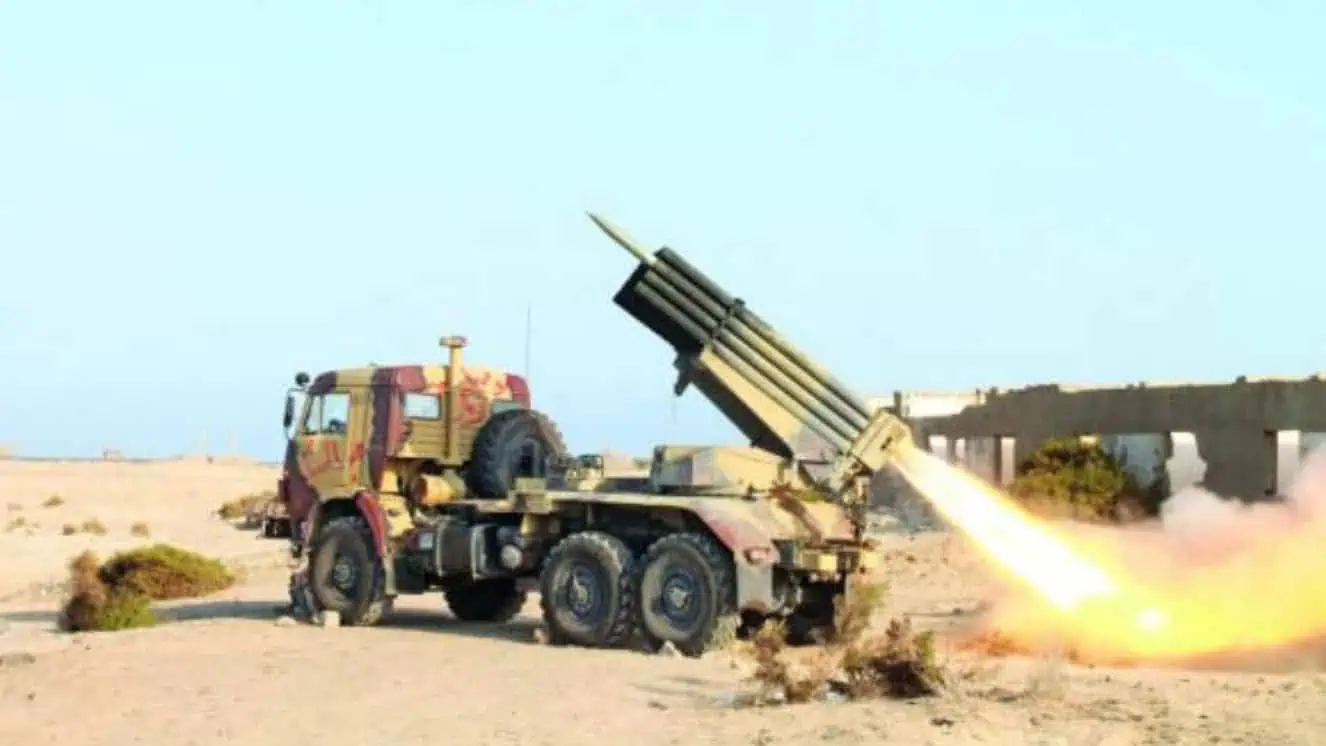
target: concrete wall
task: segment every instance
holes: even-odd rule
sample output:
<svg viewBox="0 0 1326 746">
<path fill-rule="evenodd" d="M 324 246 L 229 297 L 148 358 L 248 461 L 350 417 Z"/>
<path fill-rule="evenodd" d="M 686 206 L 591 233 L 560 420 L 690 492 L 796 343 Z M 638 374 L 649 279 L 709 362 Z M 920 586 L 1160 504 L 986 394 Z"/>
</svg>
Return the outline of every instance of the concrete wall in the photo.
<svg viewBox="0 0 1326 746">
<path fill-rule="evenodd" d="M 1162 467 L 1169 473 L 1173 489 L 1196 483 L 1223 495 L 1254 499 L 1284 494 L 1289 476 L 1297 467 L 1299 454 L 1326 444 L 1326 379 L 1315 376 L 1303 379 L 1240 379 L 1228 384 L 1168 384 L 1142 383 L 1113 388 L 1040 385 L 1009 391 L 897 392 L 891 399 L 872 400 L 909 420 L 920 444 L 963 464 L 990 480 L 1008 483 L 1015 464 L 1050 437 L 1099 436 L 1101 444 L 1117 454 L 1126 455 L 1128 466 L 1144 483 Z"/>
</svg>

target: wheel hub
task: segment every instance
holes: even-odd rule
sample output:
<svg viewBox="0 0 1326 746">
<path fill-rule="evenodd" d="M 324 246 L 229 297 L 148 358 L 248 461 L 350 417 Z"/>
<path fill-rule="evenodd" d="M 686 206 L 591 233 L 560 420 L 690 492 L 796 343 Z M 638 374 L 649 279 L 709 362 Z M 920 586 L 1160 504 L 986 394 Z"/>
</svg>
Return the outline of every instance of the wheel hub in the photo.
<svg viewBox="0 0 1326 746">
<path fill-rule="evenodd" d="M 577 566 L 572 569 L 566 591 L 567 599 L 567 605 L 574 615 L 583 618 L 591 616 L 600 604 L 600 597 L 597 580 L 591 569 L 583 566 Z"/>
<path fill-rule="evenodd" d="M 331 578 L 333 585 L 343 592 L 348 592 L 354 589 L 357 578 L 357 569 L 352 558 L 343 555 L 337 557 L 332 567 Z"/>
<path fill-rule="evenodd" d="M 672 621 L 680 623 L 684 625 L 690 623 L 698 611 L 696 601 L 698 594 L 698 585 L 695 579 L 688 573 L 677 571 L 668 575 L 663 584 L 659 599 L 662 613 Z"/>
</svg>

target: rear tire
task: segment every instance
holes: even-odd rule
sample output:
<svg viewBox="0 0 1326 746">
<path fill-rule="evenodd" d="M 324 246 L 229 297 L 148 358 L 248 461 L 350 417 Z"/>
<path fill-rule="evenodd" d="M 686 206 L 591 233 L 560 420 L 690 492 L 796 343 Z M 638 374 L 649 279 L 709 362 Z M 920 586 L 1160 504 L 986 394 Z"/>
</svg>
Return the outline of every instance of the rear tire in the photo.
<svg viewBox="0 0 1326 746">
<path fill-rule="evenodd" d="M 468 622 L 505 623 L 518 615 L 524 605 L 528 594 L 519 588 L 515 579 L 503 578 L 477 581 L 450 586 L 445 590 L 444 596 L 450 610 L 457 619 Z"/>
<path fill-rule="evenodd" d="M 507 496 L 517 477 L 546 476 L 555 460 L 565 457 L 566 447 L 560 432 L 548 417 L 534 410 L 516 409 L 497 413 L 481 427 L 474 440 L 470 464 L 466 470 L 467 486 L 472 493 L 482 498 L 502 498 Z M 529 457 L 533 457 L 533 463 L 528 463 Z"/>
<path fill-rule="evenodd" d="M 333 518 L 319 531 L 310 556 L 309 587 L 319 611 L 336 611 L 343 626 L 371 626 L 377 624 L 389 611 L 392 599 L 385 594 L 385 572 L 383 564 L 377 553 L 370 529 L 361 516 Z"/>
<path fill-rule="evenodd" d="M 736 610 L 735 578 L 731 559 L 727 551 L 707 535 L 696 533 L 684 533 L 666 536 L 653 543 L 639 562 L 636 584 L 636 624 L 648 646 L 655 650 L 669 642 L 685 656 L 698 657 L 709 651 L 720 649 L 736 640 L 742 619 Z"/>
<path fill-rule="evenodd" d="M 633 629 L 633 555 L 622 541 L 606 533 L 588 531 L 570 535 L 561 541 L 550 551 L 540 578 L 541 605 L 550 643 L 560 645 L 569 644 L 587 647 L 618 647 L 628 643 Z"/>
</svg>

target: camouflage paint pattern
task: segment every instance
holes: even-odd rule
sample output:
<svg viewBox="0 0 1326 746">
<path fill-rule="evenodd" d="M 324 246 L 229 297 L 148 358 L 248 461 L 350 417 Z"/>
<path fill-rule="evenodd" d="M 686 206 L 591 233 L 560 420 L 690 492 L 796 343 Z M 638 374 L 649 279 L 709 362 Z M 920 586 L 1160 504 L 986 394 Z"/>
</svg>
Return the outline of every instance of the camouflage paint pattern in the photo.
<svg viewBox="0 0 1326 746">
<path fill-rule="evenodd" d="M 323 372 L 311 380 L 294 435 L 287 446 L 279 492 L 294 520 L 305 521 L 316 501 L 398 491 L 402 482 L 394 467 L 406 462 L 428 459 L 452 466 L 447 457 L 446 424 L 449 417 L 456 417 L 460 463 L 467 459 L 474 436 L 500 402 L 527 407 L 531 404 L 528 384 L 518 376 L 479 366 L 464 366 L 457 374 L 457 412 L 448 411 L 447 365 L 411 365 L 355 368 Z M 343 433 L 317 433 L 308 431 L 306 421 L 317 398 L 332 393 L 348 395 L 350 419 Z M 403 405 L 405 394 L 437 396 L 437 419 L 408 419 Z M 371 526 L 380 523 L 370 518 Z"/>
<path fill-rule="evenodd" d="M 776 608 L 773 580 L 775 566 L 830 577 L 854 573 L 875 564 L 867 547 L 854 539 L 853 527 L 842 507 L 833 503 L 798 503 L 790 510 L 781 501 L 769 499 L 750 500 L 727 497 L 641 494 L 637 492 L 594 492 L 548 491 L 527 503 L 518 495 L 515 501 L 494 501 L 479 506 L 480 510 L 501 513 L 535 512 L 553 514 L 581 511 L 585 506 L 611 506 L 630 511 L 647 511 L 658 517 L 688 515 L 694 517 L 731 552 L 737 581 L 737 603 L 740 610 L 767 613 Z M 805 511 L 811 522 L 800 512 Z"/>
<path fill-rule="evenodd" d="M 598 219 L 603 229 L 642 261 L 613 299 L 622 308 L 677 350 L 678 393 L 692 383 L 749 438 L 752 448 L 738 449 L 680 447 L 657 453 L 650 478 L 654 485 L 692 493 L 686 497 L 597 490 L 549 493 L 554 505 L 614 504 L 625 508 L 681 512 L 697 517 L 733 553 L 742 574 L 752 567 L 805 557 L 821 570 L 827 555 L 815 555 L 810 549 L 839 549 L 849 555 L 861 540 L 865 482 L 911 434 L 904 424 L 885 410 L 869 411 L 862 400 L 780 337 L 770 326 L 666 247 L 650 256 Z M 449 376 L 449 365 L 357 368 L 320 374 L 310 385 L 306 412 L 318 395 L 335 392 L 350 396 L 350 420 L 346 433 L 299 433 L 286 494 L 312 490 L 319 500 L 354 496 L 382 545 L 405 524 L 391 521 L 381 505 L 386 496 L 397 494 L 417 473 L 409 470 L 426 461 L 457 468 L 468 459 L 475 435 L 502 400 L 529 407 L 529 388 L 519 377 L 480 367 L 464 366 Z M 440 418 L 407 418 L 402 398 L 410 394 L 437 395 Z M 802 499 L 810 490 L 833 499 L 824 503 Z M 760 493 L 759 500 L 712 495 Z M 594 474 L 576 476 L 581 485 L 594 481 Z M 789 543 L 798 546 L 791 559 L 783 556 Z M 483 510 L 502 508 L 491 502 Z"/>
</svg>

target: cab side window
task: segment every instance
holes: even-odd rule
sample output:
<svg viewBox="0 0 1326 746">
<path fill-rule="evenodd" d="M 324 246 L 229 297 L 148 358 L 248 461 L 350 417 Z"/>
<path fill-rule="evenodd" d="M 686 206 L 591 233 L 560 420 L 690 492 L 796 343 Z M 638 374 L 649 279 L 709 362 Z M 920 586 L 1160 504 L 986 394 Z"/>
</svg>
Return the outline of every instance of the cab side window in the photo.
<svg viewBox="0 0 1326 746">
<path fill-rule="evenodd" d="M 423 394 L 410 392 L 404 394 L 403 401 L 404 416 L 409 419 L 422 420 L 435 420 L 440 418 L 441 410 L 440 397 L 434 394 Z"/>
<path fill-rule="evenodd" d="M 350 410 L 350 394 L 342 392 L 333 392 L 311 397 L 302 428 L 302 433 L 312 435 L 341 435 L 347 432 Z"/>
</svg>

